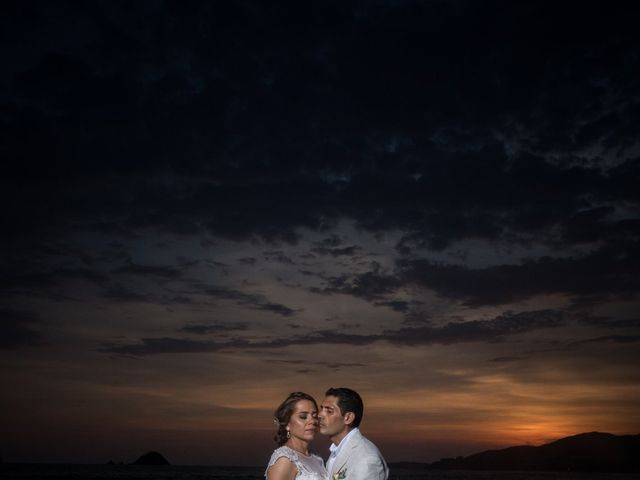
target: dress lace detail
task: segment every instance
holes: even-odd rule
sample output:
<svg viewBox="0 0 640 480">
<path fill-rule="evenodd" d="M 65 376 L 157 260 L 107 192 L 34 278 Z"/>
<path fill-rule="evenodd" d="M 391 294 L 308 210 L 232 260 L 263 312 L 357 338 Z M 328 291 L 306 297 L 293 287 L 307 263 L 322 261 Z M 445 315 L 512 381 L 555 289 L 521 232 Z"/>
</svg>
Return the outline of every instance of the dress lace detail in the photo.
<svg viewBox="0 0 640 480">
<path fill-rule="evenodd" d="M 296 480 L 324 480 L 328 478 L 323 461 L 319 456 L 312 454 L 308 457 L 304 457 L 294 450 L 286 446 L 283 446 L 276 449 L 272 454 L 265 472 L 265 478 L 270 467 L 281 457 L 285 457 L 295 465 L 298 472 L 296 476 Z"/>
</svg>

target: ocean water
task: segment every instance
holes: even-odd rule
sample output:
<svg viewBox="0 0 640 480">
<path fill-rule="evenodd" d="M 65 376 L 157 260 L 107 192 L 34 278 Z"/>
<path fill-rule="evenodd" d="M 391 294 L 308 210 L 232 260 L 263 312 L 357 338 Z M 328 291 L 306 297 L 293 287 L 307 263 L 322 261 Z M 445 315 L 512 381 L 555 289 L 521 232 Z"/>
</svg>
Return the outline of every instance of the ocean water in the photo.
<svg viewBox="0 0 640 480">
<path fill-rule="evenodd" d="M 13 479 L 32 480 L 40 479 L 53 480 L 67 480 L 71 479 L 84 480 L 152 480 L 254 480 L 263 479 L 263 469 L 247 467 L 180 466 L 148 466 L 126 465 L 63 465 L 25 464 L 6 464 L 0 466 L 0 479 L 5 480 Z"/>
<path fill-rule="evenodd" d="M 0 479 L 5 480 L 17 479 L 28 480 L 42 479 L 49 480 L 109 480 L 114 479 L 125 480 L 262 480 L 264 469 L 260 467 L 225 467 L 203 466 L 145 466 L 123 465 L 51 465 L 29 464 L 0 464 Z M 640 474 L 573 473 L 557 472 L 526 472 L 434 471 L 411 469 L 391 468 L 390 480 L 556 480 L 640 480 Z"/>
</svg>

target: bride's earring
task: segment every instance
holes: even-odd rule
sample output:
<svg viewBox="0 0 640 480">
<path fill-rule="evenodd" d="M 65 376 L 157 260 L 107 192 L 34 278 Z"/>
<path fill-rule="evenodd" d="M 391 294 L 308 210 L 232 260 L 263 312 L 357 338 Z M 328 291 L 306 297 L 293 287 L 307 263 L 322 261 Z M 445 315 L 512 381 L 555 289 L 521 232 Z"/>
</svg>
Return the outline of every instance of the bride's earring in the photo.
<svg viewBox="0 0 640 480">
<path fill-rule="evenodd" d="M 288 440 L 291 436 L 290 432 L 288 429 L 286 435 L 286 436 Z"/>
</svg>

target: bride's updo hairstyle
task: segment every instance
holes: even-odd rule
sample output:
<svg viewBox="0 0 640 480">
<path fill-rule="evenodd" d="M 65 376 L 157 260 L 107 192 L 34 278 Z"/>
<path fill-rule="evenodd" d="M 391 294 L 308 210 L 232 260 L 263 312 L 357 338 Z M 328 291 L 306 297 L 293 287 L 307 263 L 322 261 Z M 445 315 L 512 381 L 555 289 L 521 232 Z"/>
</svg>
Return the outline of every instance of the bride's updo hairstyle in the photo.
<svg viewBox="0 0 640 480">
<path fill-rule="evenodd" d="M 313 397 L 303 392 L 293 392 L 279 405 L 274 414 L 274 422 L 278 430 L 277 431 L 274 439 L 278 446 L 284 445 L 288 439 L 286 426 L 288 425 L 296 404 L 301 400 L 307 400 L 312 402 L 317 410 L 317 403 Z"/>
</svg>

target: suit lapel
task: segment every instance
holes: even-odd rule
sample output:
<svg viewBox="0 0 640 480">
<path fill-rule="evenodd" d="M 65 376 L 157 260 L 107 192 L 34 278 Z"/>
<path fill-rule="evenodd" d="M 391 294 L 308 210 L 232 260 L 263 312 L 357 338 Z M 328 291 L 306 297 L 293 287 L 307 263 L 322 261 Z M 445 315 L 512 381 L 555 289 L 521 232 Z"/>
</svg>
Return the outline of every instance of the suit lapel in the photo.
<svg viewBox="0 0 640 480">
<path fill-rule="evenodd" d="M 361 435 L 359 431 L 355 431 L 353 435 L 349 440 L 348 444 L 343 447 L 333 463 L 332 470 L 330 473 L 331 477 L 336 474 L 343 470 L 345 466 L 348 462 L 353 450 L 357 447 L 360 442 Z"/>
</svg>

